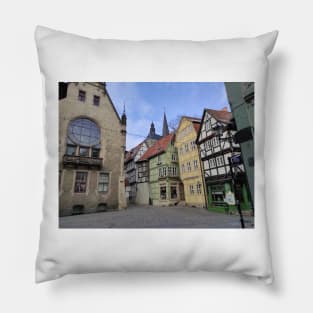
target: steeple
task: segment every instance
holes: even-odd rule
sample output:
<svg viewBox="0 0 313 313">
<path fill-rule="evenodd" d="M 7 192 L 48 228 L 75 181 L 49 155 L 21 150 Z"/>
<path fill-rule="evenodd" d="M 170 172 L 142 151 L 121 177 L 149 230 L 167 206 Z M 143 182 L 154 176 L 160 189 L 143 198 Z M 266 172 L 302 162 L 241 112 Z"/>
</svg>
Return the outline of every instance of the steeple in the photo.
<svg viewBox="0 0 313 313">
<path fill-rule="evenodd" d="M 127 121 L 127 119 L 125 109 L 125 105 L 124 103 L 123 113 L 121 119 L 121 121 L 122 125 L 126 125 Z"/>
<path fill-rule="evenodd" d="M 156 133 L 155 132 L 155 127 L 153 122 L 151 122 L 150 131 L 148 137 L 153 138 L 154 137 Z"/>
<path fill-rule="evenodd" d="M 163 125 L 162 134 L 163 137 L 168 135 L 169 134 L 169 130 L 165 111 L 164 109 Z"/>
</svg>

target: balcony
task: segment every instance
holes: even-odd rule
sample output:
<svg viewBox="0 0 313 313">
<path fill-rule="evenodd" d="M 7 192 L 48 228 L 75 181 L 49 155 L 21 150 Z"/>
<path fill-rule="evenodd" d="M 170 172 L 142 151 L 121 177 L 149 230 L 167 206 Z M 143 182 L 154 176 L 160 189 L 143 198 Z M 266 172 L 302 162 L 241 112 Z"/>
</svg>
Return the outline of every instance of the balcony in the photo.
<svg viewBox="0 0 313 313">
<path fill-rule="evenodd" d="M 92 167 L 95 168 L 101 168 L 103 159 L 101 158 L 94 158 L 83 156 L 64 155 L 63 158 L 63 165 L 66 166 L 78 167 L 81 166 L 86 166 L 90 168 Z"/>
</svg>

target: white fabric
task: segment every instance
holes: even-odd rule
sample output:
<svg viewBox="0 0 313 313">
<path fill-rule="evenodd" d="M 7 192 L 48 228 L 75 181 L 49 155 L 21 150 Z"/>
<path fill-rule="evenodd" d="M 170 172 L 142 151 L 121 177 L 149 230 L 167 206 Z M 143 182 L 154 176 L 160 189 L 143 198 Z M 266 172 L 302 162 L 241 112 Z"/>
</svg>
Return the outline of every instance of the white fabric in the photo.
<svg viewBox="0 0 313 313">
<path fill-rule="evenodd" d="M 266 219 L 264 186 L 264 104 L 268 65 L 267 56 L 271 53 L 277 37 L 277 31 L 254 38 L 244 39 L 218 40 L 201 42 L 183 41 L 139 41 L 101 40 L 90 39 L 49 29 L 44 27 L 37 27 L 35 36 L 38 49 L 40 67 L 44 83 L 46 103 L 46 128 L 48 160 L 46 167 L 45 192 L 39 249 L 36 265 L 36 281 L 41 282 L 58 278 L 66 274 L 111 271 L 199 271 L 232 271 L 265 279 L 269 284 L 272 280 L 272 271 Z M 58 81 L 167 81 L 198 81 L 214 82 L 221 81 L 255 81 L 255 229 L 135 229 L 58 229 Z"/>
</svg>

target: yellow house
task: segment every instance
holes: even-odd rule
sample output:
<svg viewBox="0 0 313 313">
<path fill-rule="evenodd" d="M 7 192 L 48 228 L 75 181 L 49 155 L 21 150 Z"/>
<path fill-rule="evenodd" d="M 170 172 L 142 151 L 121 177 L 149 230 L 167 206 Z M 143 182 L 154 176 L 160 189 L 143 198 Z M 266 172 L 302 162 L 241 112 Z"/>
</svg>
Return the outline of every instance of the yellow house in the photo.
<svg viewBox="0 0 313 313">
<path fill-rule="evenodd" d="M 180 170 L 180 177 L 184 187 L 184 192 L 186 205 L 191 205 L 199 207 L 206 207 L 205 192 L 202 176 L 201 165 L 199 157 L 198 147 L 196 144 L 197 135 L 200 127 L 201 119 L 186 116 L 182 116 L 176 132 L 176 137 L 175 144 L 177 148 Z"/>
</svg>

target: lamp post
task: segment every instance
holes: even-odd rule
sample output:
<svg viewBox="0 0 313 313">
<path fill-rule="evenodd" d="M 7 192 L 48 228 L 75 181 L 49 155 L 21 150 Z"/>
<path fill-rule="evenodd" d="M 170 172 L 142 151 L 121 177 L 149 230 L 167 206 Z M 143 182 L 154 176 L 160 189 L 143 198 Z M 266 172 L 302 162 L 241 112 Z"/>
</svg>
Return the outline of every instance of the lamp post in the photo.
<svg viewBox="0 0 313 313">
<path fill-rule="evenodd" d="M 240 164 L 241 160 L 240 160 L 238 155 L 235 154 L 233 144 L 234 139 L 231 133 L 231 131 L 234 127 L 234 123 L 230 124 L 229 124 L 225 127 L 221 125 L 216 126 L 214 130 L 220 142 L 223 141 L 228 141 L 230 148 L 231 153 L 231 157 L 228 157 L 228 161 L 230 168 L 231 179 L 235 198 L 235 202 L 240 218 L 241 228 L 245 228 L 245 225 L 241 208 L 240 202 L 237 196 L 236 181 L 237 172 L 238 168 L 236 167 Z M 222 139 L 224 130 L 227 130 L 227 138 L 223 138 Z M 235 169 L 235 173 L 234 174 L 233 168 Z M 237 166 L 233 166 L 233 165 L 237 165 Z"/>
</svg>

